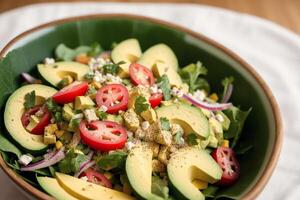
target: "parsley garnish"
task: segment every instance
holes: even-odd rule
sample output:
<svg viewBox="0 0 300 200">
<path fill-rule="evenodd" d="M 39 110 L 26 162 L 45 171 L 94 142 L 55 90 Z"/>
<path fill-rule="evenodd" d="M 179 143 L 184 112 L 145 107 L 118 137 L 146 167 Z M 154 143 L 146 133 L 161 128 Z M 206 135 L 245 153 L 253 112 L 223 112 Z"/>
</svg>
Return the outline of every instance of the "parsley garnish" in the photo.
<svg viewBox="0 0 300 200">
<path fill-rule="evenodd" d="M 65 158 L 60 162 L 59 163 L 59 171 L 63 173 L 68 173 L 66 174 L 74 173 L 78 172 L 80 168 L 80 164 L 84 162 L 88 159 L 86 155 L 80 154 L 75 153 L 75 149 L 70 149 L 67 153 Z"/>
<path fill-rule="evenodd" d="M 35 91 L 31 91 L 33 92 L 28 93 L 25 95 L 25 99 L 24 106 L 26 110 L 35 106 Z"/>
<path fill-rule="evenodd" d="M 61 111 L 62 108 L 55 102 L 51 99 L 53 98 L 49 98 L 45 101 L 47 102 L 45 103 L 49 111 L 54 113 L 56 112 Z"/>
<path fill-rule="evenodd" d="M 62 122 L 63 121 L 63 117 L 61 112 L 55 112 L 54 116 L 55 120 L 55 122 Z"/>
<path fill-rule="evenodd" d="M 84 76 L 85 80 L 90 81 L 92 81 L 95 75 L 93 74 L 95 73 L 88 72 L 90 73 L 86 73 Z"/>
<path fill-rule="evenodd" d="M 168 119 L 164 117 L 161 117 L 160 120 L 161 128 L 164 130 L 170 130 L 171 126 L 170 128 L 170 123 Z"/>
<path fill-rule="evenodd" d="M 115 151 L 107 155 L 103 156 L 100 157 L 97 161 L 97 167 L 98 165 L 101 169 L 108 170 L 116 168 L 118 168 L 122 169 L 125 163 L 127 155 L 128 154 L 122 151 Z"/>
<path fill-rule="evenodd" d="M 186 139 L 188 144 L 191 145 L 197 145 L 198 144 L 197 139 L 197 135 L 194 133 L 190 133 L 189 136 L 188 134 Z"/>
<path fill-rule="evenodd" d="M 107 119 L 107 113 L 103 111 L 99 110 L 97 110 L 96 114 L 99 118 L 101 120 Z"/>
<path fill-rule="evenodd" d="M 79 124 L 80 124 L 81 118 L 74 118 L 72 119 L 71 119 L 70 123 L 70 127 L 73 129 L 78 128 Z"/>
<path fill-rule="evenodd" d="M 103 52 L 103 49 L 99 43 L 96 42 L 90 45 L 90 49 L 87 53 L 88 56 L 94 57 L 98 55 L 102 52 Z"/>
<path fill-rule="evenodd" d="M 112 74 L 114 75 L 118 73 L 119 71 L 119 67 L 120 69 L 119 65 L 124 64 L 126 63 L 123 61 L 121 61 L 117 63 L 110 63 L 103 65 L 101 69 L 104 74 Z"/>
<path fill-rule="evenodd" d="M 170 92 L 171 92 L 169 80 L 167 76 L 167 75 L 164 74 L 164 75 L 160 77 L 157 81 L 158 86 L 160 87 L 162 91 L 164 96 L 164 100 L 169 100 L 171 99 L 171 95 Z"/>
<path fill-rule="evenodd" d="M 142 113 L 142 112 L 147 110 L 148 108 L 149 110 L 149 104 L 144 96 L 137 96 L 136 100 L 135 101 L 135 112 L 138 114 Z"/>
</svg>

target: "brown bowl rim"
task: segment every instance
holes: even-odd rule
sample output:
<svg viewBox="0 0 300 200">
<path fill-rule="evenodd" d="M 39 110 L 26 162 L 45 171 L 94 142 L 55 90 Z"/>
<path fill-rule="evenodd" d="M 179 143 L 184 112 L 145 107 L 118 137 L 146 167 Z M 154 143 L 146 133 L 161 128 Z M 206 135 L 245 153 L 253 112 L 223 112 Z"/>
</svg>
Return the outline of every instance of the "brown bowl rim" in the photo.
<svg viewBox="0 0 300 200">
<path fill-rule="evenodd" d="M 129 19 L 136 19 L 153 22 L 153 23 L 163 25 L 171 28 L 188 34 L 213 46 L 222 51 L 240 64 L 250 74 L 251 74 L 262 88 L 267 97 L 268 100 L 271 105 L 274 114 L 275 120 L 275 130 L 276 134 L 274 146 L 269 160 L 261 176 L 255 185 L 243 196 L 240 198 L 246 200 L 255 199 L 265 186 L 273 172 L 278 160 L 280 153 L 283 141 L 283 127 L 282 120 L 279 107 L 269 87 L 259 74 L 249 64 L 236 54 L 232 51 L 215 41 L 201 34 L 184 27 L 163 20 L 137 15 L 118 13 L 112 14 L 97 14 L 78 16 L 61 19 L 49 22 L 30 29 L 20 34 L 14 38 L 1 50 L 0 54 L 0 58 L 4 57 L 8 51 L 16 42 L 20 40 L 24 37 L 36 31 L 49 27 L 59 25 L 64 23 L 90 19 L 124 18 Z M 25 181 L 20 177 L 10 168 L 6 164 L 3 159 L 1 154 L 0 159 L 0 166 L 3 170 L 14 182 L 28 193 L 32 195 L 37 198 L 45 200 L 52 200 L 55 199 L 43 192 L 34 187 Z"/>
</svg>

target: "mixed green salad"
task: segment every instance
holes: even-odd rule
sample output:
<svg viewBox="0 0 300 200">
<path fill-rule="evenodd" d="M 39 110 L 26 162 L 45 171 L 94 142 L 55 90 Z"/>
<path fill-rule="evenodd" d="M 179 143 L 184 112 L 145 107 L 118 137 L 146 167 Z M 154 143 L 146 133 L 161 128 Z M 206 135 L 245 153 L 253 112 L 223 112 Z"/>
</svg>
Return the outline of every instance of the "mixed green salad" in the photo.
<svg viewBox="0 0 300 200">
<path fill-rule="evenodd" d="M 207 70 L 199 61 L 180 68 L 176 56 L 170 47 L 164 44 L 157 44 L 142 52 L 138 40 L 131 38 L 113 45 L 112 50 L 104 51 L 98 43 L 88 46 L 80 46 L 73 49 L 61 43 L 55 50 L 55 58 L 46 58 L 43 63 L 36 65 L 40 79 L 27 73 L 20 74 L 24 83 L 9 98 L 5 106 L 4 120 L 7 131 L 7 137 L 0 135 L 0 148 L 3 159 L 18 174 L 32 185 L 45 191 L 57 199 L 63 200 L 72 199 L 152 199 L 156 200 L 171 199 L 186 199 L 199 200 L 213 197 L 218 189 L 232 185 L 238 180 L 240 173 L 238 154 L 247 152 L 251 147 L 238 148 L 239 140 L 246 119 L 251 109 L 243 111 L 229 102 L 233 89 L 233 77 L 225 77 L 221 82 L 223 91 L 211 92 L 210 86 L 205 77 Z"/>
</svg>

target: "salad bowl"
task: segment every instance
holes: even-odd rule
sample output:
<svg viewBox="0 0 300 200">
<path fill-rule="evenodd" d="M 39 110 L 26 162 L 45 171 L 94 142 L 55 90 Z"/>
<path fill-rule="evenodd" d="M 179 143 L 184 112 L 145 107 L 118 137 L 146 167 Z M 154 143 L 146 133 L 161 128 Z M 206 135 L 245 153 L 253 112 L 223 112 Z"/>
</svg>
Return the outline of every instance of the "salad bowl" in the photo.
<svg viewBox="0 0 300 200">
<path fill-rule="evenodd" d="M 156 19 L 140 16 L 121 14 L 99 14 L 69 18 L 51 22 L 32 29 L 21 34 L 9 42 L 0 53 L 0 89 L 1 121 L 0 125 L 2 137 L 6 137 L 11 140 L 7 135 L 3 117 L 4 108 L 9 95 L 17 89 L 20 85 L 19 75 L 24 72 L 33 74 L 37 73 L 35 66 L 47 57 L 54 57 L 54 50 L 59 44 L 63 43 L 72 48 L 82 45 L 89 45 L 94 42 L 98 42 L 106 49 L 110 49 L 111 43 L 120 42 L 128 38 L 137 38 L 143 51 L 158 43 L 165 43 L 173 50 L 178 59 L 179 67 L 185 66 L 192 62 L 199 60 L 207 67 L 208 73 L 206 77 L 213 91 L 219 91 L 221 86 L 220 81 L 225 77 L 234 76 L 234 91 L 230 101 L 242 109 L 252 108 L 244 127 L 240 141 L 241 145 L 239 151 L 240 173 L 240 177 L 234 185 L 220 188 L 213 196 L 217 198 L 242 199 L 254 199 L 263 189 L 267 183 L 276 165 L 279 156 L 283 138 L 283 128 L 279 108 L 273 95 L 266 83 L 254 69 L 236 54 L 209 38 L 183 27 Z M 39 199 L 54 199 L 39 188 L 34 187 L 34 183 L 26 182 L 33 177 L 22 177 L 13 170 L 7 163 L 7 155 L 1 151 L 14 152 L 14 150 L 1 149 L 0 165 L 4 171 L 19 188 L 31 197 Z"/>
</svg>

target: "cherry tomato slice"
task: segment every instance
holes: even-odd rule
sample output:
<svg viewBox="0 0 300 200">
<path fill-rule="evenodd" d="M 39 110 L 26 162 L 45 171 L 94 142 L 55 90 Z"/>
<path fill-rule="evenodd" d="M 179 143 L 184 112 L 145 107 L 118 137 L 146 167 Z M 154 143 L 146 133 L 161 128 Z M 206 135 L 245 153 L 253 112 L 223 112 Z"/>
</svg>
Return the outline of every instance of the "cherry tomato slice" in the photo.
<svg viewBox="0 0 300 200">
<path fill-rule="evenodd" d="M 128 104 L 129 95 L 128 91 L 126 87 L 120 84 L 109 84 L 104 86 L 99 89 L 96 96 L 96 100 L 97 104 L 99 107 L 103 105 L 107 107 L 107 113 L 112 114 L 116 113 L 120 110 L 126 111 Z"/>
<path fill-rule="evenodd" d="M 37 135 L 40 135 L 44 133 L 44 129 L 50 122 L 51 117 L 51 113 L 49 112 L 47 108 L 43 107 L 40 105 L 31 108 L 22 114 L 21 121 L 24 128 L 28 127 L 27 126 L 30 122 L 30 116 L 33 115 L 39 111 L 41 111 L 43 114 L 39 121 L 39 123 L 34 127 L 30 133 Z"/>
<path fill-rule="evenodd" d="M 149 99 L 150 105 L 151 103 L 151 107 L 154 108 L 158 106 L 158 104 L 159 106 L 163 98 L 163 95 L 160 93 L 154 93 L 156 94 L 152 94 Z"/>
<path fill-rule="evenodd" d="M 220 185 L 226 186 L 231 185 L 235 182 L 236 182 L 239 177 L 240 173 L 240 166 L 235 154 L 235 153 L 231 148 L 225 147 L 219 147 L 215 149 L 211 154 L 214 159 L 222 169 L 223 171 L 222 177 L 220 181 L 217 183 Z"/>
<path fill-rule="evenodd" d="M 71 84 L 65 87 L 59 91 L 55 94 L 54 94 L 52 98 L 56 103 L 63 104 L 69 103 L 74 101 L 77 96 L 82 96 L 87 92 L 88 88 L 88 83 L 86 82 L 80 82 L 76 81 Z"/>
<path fill-rule="evenodd" d="M 154 77 L 152 72 L 146 67 L 142 65 L 136 63 L 132 63 L 129 68 L 129 72 L 131 80 L 134 85 L 139 85 L 150 86 L 154 84 Z"/>
<path fill-rule="evenodd" d="M 102 151 L 108 151 L 123 148 L 127 139 L 127 134 L 126 129 L 122 126 L 114 122 L 110 121 L 94 121 L 90 123 L 84 122 L 86 121 L 81 121 L 79 128 L 81 134 L 80 134 L 83 141 L 89 146 L 94 149 Z"/>
<path fill-rule="evenodd" d="M 102 174 L 90 168 L 91 169 L 89 169 L 82 173 L 81 177 L 86 176 L 88 180 L 88 182 L 89 182 L 103 186 L 108 188 L 112 188 L 112 183 Z"/>
</svg>

